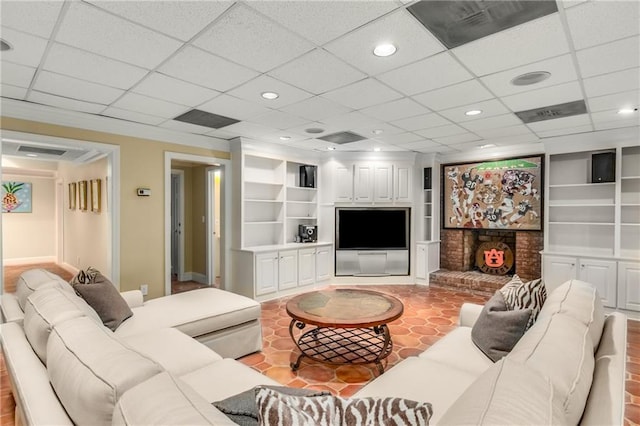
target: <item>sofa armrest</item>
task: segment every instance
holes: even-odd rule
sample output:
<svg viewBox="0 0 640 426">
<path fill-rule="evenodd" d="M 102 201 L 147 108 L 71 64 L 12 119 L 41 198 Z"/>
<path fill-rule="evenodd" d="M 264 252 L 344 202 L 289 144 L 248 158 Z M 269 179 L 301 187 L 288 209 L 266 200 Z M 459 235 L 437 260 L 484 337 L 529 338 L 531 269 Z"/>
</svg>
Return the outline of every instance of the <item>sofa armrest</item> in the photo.
<svg viewBox="0 0 640 426">
<path fill-rule="evenodd" d="M 24 314 L 19 304 L 18 299 L 15 293 L 5 293 L 0 296 L 0 307 L 1 315 L 0 322 L 15 322 L 22 325 Z"/>
<path fill-rule="evenodd" d="M 460 309 L 459 320 L 459 326 L 473 327 L 483 308 L 483 306 L 481 305 L 469 303 L 464 303 Z"/>
<path fill-rule="evenodd" d="M 126 291 L 120 293 L 126 302 L 128 306 L 132 309 L 138 307 L 143 306 L 144 300 L 141 290 L 132 290 L 130 291 Z"/>
</svg>

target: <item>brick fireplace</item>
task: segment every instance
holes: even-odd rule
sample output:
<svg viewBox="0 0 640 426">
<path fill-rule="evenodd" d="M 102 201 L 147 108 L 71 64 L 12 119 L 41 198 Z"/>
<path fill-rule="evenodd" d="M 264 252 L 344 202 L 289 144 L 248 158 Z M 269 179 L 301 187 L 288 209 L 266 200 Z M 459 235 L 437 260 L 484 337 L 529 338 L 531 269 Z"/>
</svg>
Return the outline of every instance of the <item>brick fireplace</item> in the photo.
<svg viewBox="0 0 640 426">
<path fill-rule="evenodd" d="M 514 273 L 519 275 L 525 281 L 541 277 L 541 256 L 539 252 L 543 249 L 543 233 L 539 231 L 510 231 L 490 229 L 441 229 L 440 256 L 440 270 L 430 275 L 430 283 L 434 285 L 452 287 L 485 293 L 492 293 L 508 281 Z M 501 242 L 508 245 L 514 253 L 514 267 L 504 276 L 485 274 L 477 269 L 475 263 L 476 249 L 481 243 L 491 241 Z"/>
</svg>

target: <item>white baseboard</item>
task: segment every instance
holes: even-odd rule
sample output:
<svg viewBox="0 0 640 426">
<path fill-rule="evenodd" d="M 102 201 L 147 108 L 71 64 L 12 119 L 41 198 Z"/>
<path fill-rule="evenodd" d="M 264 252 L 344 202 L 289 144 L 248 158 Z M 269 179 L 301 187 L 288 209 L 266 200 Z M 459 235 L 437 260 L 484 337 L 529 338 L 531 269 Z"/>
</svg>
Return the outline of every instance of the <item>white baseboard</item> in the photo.
<svg viewBox="0 0 640 426">
<path fill-rule="evenodd" d="M 74 276 L 79 272 L 79 269 L 67 263 L 63 262 L 59 264 L 59 266 L 69 272 Z"/>
<path fill-rule="evenodd" d="M 43 256 L 39 257 L 16 258 L 10 259 L 5 258 L 2 262 L 4 266 L 13 266 L 34 264 L 43 263 L 56 263 L 57 259 L 56 256 Z"/>
<path fill-rule="evenodd" d="M 184 272 L 178 277 L 180 282 L 185 281 L 194 281 L 203 284 L 208 284 L 207 280 L 206 275 L 200 273 L 194 272 Z"/>
</svg>

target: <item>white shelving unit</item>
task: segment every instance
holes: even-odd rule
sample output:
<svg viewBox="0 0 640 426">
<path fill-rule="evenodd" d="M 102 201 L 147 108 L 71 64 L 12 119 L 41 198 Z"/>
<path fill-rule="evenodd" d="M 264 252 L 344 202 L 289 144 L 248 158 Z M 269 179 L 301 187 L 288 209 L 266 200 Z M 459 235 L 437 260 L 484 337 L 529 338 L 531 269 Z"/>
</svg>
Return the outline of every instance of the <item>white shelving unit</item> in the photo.
<svg viewBox="0 0 640 426">
<path fill-rule="evenodd" d="M 424 189 L 424 204 L 423 208 L 424 220 L 424 240 L 428 241 L 432 240 L 433 216 L 433 189 Z"/>
</svg>

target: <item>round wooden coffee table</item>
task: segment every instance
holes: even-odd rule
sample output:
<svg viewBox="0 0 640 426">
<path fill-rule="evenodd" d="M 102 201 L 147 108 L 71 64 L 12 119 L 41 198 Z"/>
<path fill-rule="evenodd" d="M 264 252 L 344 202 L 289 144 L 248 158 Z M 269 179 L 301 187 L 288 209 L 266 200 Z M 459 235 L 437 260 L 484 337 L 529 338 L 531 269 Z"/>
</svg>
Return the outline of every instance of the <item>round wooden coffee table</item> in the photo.
<svg viewBox="0 0 640 426">
<path fill-rule="evenodd" d="M 295 363 L 291 363 L 292 370 L 297 370 L 303 357 L 330 364 L 354 364 L 375 363 L 380 373 L 385 372 L 381 361 L 391 353 L 393 345 L 387 324 L 399 318 L 403 312 L 403 303 L 394 297 L 376 291 L 353 289 L 335 289 L 310 292 L 298 295 L 289 300 L 286 306 L 286 311 L 292 318 L 288 331 L 301 353 Z M 309 324 L 317 327 L 305 332 L 297 338 L 294 335 L 294 328 L 302 330 Z"/>
</svg>

